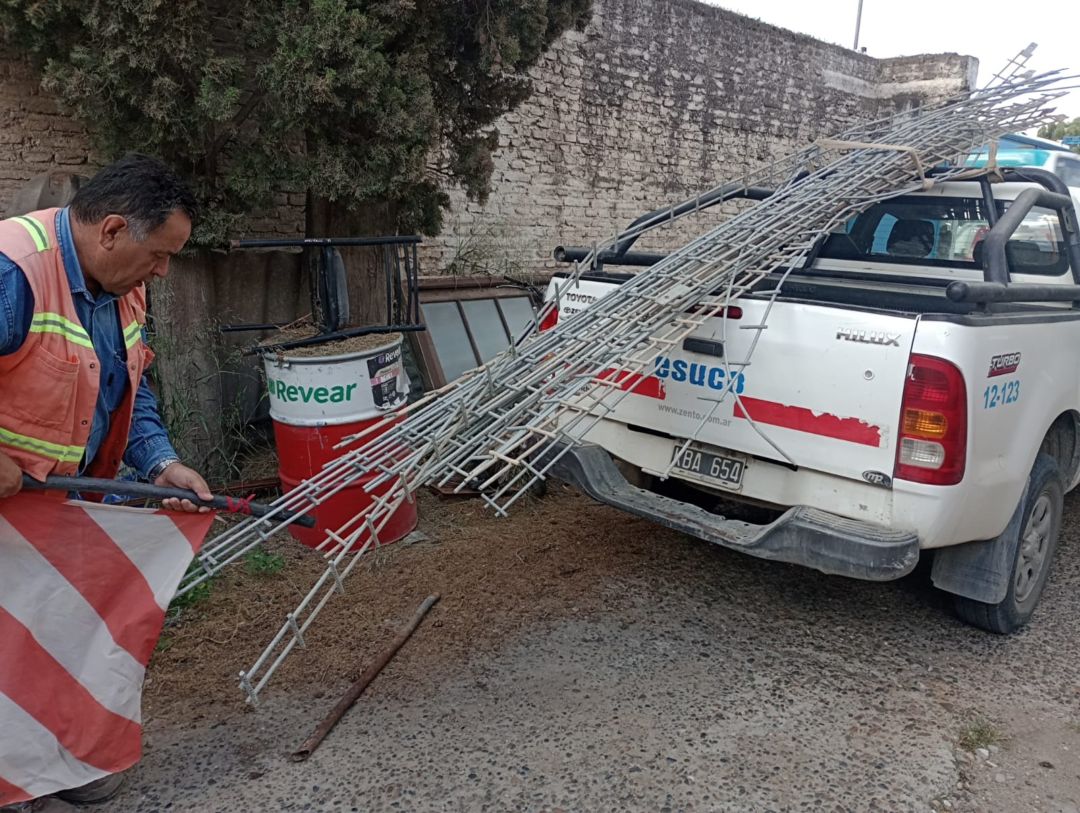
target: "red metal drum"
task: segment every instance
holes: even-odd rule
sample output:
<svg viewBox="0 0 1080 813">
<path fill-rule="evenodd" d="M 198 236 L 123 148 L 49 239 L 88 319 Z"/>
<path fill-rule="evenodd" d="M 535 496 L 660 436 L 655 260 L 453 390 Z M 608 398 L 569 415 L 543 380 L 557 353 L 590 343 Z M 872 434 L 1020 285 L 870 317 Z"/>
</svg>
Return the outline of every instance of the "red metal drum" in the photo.
<svg viewBox="0 0 1080 813">
<path fill-rule="evenodd" d="M 299 357 L 277 354 L 264 356 L 273 424 L 279 460 L 279 473 L 284 490 L 291 491 L 320 472 L 325 466 L 349 450 L 333 448 L 340 441 L 383 421 L 406 401 L 408 382 L 402 362 L 402 341 L 400 336 L 372 349 L 338 356 Z M 314 548 L 325 539 L 328 531 L 336 530 L 394 486 L 389 480 L 369 492 L 364 487 L 380 475 L 376 472 L 365 474 L 324 501 L 309 513 L 317 520 L 314 529 L 289 525 L 290 534 L 303 543 Z M 397 541 L 413 530 L 417 523 L 416 503 L 410 496 L 395 510 L 378 535 L 380 545 Z M 362 439 L 363 444 L 377 436 L 377 432 Z M 389 423 L 381 431 L 394 425 Z"/>
</svg>

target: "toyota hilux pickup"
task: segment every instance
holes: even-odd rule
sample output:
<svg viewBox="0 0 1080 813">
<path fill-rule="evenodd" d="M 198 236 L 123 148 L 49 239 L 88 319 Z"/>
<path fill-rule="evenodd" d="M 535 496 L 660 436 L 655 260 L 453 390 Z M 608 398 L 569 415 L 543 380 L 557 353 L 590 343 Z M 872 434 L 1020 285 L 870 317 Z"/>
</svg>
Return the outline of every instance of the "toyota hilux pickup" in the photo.
<svg viewBox="0 0 1080 813">
<path fill-rule="evenodd" d="M 996 633 L 1009 633 L 1028 622 L 1045 586 L 1061 528 L 1064 494 L 1080 482 L 1080 239 L 1071 191 L 1051 172 L 1017 168 L 935 185 L 928 190 L 879 202 L 820 240 L 800 269 L 778 269 L 669 351 L 657 354 L 646 378 L 595 424 L 553 471 L 594 498 L 700 538 L 754 555 L 851 577 L 881 581 L 901 578 L 932 551 L 931 577 L 936 587 L 954 595 L 957 614 L 969 623 Z M 568 286 L 562 272 L 553 276 L 546 295 L 559 303 L 540 328 L 571 318 L 630 277 L 610 270 L 612 265 L 648 265 L 663 256 L 632 252 L 626 240 Z M 582 259 L 587 250 L 558 248 L 557 260 Z M 758 336 L 752 364 L 741 368 L 728 362 L 746 357 Z M 737 329 L 765 323 L 768 329 Z M 727 387 L 734 397 L 717 399 Z"/>
</svg>

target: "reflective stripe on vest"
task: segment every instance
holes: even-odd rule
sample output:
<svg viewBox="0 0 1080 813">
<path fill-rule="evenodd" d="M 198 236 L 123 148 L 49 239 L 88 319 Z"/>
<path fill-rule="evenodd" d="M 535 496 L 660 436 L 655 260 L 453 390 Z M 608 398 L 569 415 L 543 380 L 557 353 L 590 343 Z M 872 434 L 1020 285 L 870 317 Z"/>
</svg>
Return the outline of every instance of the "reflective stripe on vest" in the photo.
<svg viewBox="0 0 1080 813">
<path fill-rule="evenodd" d="M 30 333 L 52 333 L 60 335 L 70 342 L 92 349 L 93 345 L 90 337 L 82 326 L 75 323 L 60 314 L 48 312 L 39 312 L 32 315 Z"/>
<path fill-rule="evenodd" d="M 24 227 L 30 235 L 34 242 L 36 247 L 39 252 L 47 250 L 49 247 L 47 232 L 43 224 L 33 218 L 26 216 L 17 216 L 10 219 Z"/>
<path fill-rule="evenodd" d="M 138 343 L 141 337 L 141 327 L 137 321 L 132 321 L 124 330 L 124 337 L 125 347 L 129 350 Z"/>
<path fill-rule="evenodd" d="M 0 427 L 0 442 L 62 463 L 72 463 L 77 464 L 81 461 L 85 451 L 85 447 L 79 446 L 65 446 L 22 435 Z"/>
</svg>

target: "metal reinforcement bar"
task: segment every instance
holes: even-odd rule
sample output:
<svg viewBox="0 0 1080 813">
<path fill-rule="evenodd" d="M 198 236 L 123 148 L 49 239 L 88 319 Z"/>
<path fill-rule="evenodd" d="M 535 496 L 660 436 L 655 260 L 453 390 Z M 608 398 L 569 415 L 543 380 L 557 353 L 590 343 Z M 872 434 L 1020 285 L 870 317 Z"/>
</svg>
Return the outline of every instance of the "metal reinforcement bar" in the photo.
<svg viewBox="0 0 1080 813">
<path fill-rule="evenodd" d="M 501 514 L 559 458 L 556 446 L 573 445 L 641 384 L 657 351 L 675 345 L 711 318 L 724 315 L 729 304 L 773 272 L 781 271 L 781 285 L 773 288 L 768 308 L 779 294 L 784 275 L 800 265 L 822 235 L 875 202 L 934 183 L 923 168 L 953 161 L 936 179 L 962 174 L 962 158 L 993 138 L 1046 120 L 1059 76 L 1048 73 L 1037 77 L 1013 78 L 924 114 L 860 128 L 770 165 L 744 184 L 774 188 L 774 194 L 662 260 L 589 308 L 540 335 L 528 330 L 507 352 L 373 429 L 345 440 L 343 455 L 280 501 L 280 508 L 303 512 L 374 471 L 377 475 L 364 489 L 390 488 L 323 541 L 327 569 L 250 669 L 241 674 L 241 684 L 253 704 L 283 659 L 303 640 L 303 634 L 364 553 L 378 543 L 378 535 L 397 506 L 424 483 L 478 485 L 489 490 L 484 499 Z M 209 542 L 186 590 L 273 533 L 272 523 L 250 521 Z M 752 363 L 756 337 L 744 359 L 724 361 L 729 380 Z M 634 227 L 642 233 L 686 214 L 686 206 Z M 719 395 L 710 416 L 725 398 L 740 398 L 731 385 Z M 564 294 L 587 265 L 580 264 L 559 291 Z M 624 232 L 595 251 L 605 251 L 628 234 Z"/>
</svg>

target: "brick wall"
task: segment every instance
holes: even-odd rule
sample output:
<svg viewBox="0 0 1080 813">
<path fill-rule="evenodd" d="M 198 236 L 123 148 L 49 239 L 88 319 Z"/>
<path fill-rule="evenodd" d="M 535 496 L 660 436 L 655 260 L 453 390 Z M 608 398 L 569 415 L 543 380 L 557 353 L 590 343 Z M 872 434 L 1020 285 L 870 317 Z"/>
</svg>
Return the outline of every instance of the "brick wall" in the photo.
<svg viewBox="0 0 1080 813">
<path fill-rule="evenodd" d="M 59 170 L 85 174 L 92 171 L 95 162 L 90 156 L 89 139 L 81 126 L 60 111 L 54 99 L 40 90 L 38 79 L 24 61 L 0 57 L 0 212 L 5 211 L 15 192 L 31 178 L 51 170 Z"/>
<path fill-rule="evenodd" d="M 863 119 L 874 118 L 949 95 L 973 82 L 976 60 L 951 54 L 878 60 L 691 0 L 595 0 L 595 16 L 585 32 L 567 32 L 534 71 L 535 95 L 499 122 L 500 144 L 489 202 L 481 208 L 455 189 L 443 234 L 425 242 L 424 273 L 444 272 L 452 263 L 463 273 L 500 270 L 523 271 L 549 266 L 555 244 L 587 245 L 610 236 L 640 214 L 739 176 L 756 164 Z M 53 168 L 88 173 L 97 165 L 84 130 L 58 110 L 23 62 L 0 58 L 0 212 L 7 207 L 15 190 L 31 177 Z M 280 193 L 271 211 L 252 216 L 244 232 L 250 236 L 289 236 L 303 232 L 303 197 L 295 193 Z M 672 247 L 706 228 L 716 213 L 638 244 L 644 250 Z"/>
<path fill-rule="evenodd" d="M 554 265 L 550 259 L 555 244 L 588 245 L 609 237 L 642 213 L 707 190 L 725 179 L 735 179 L 762 161 L 788 153 L 818 136 L 833 134 L 860 120 L 872 119 L 946 97 L 973 84 L 977 61 L 953 54 L 880 60 L 690 0 L 595 0 L 595 16 L 585 32 L 568 32 L 534 71 L 535 93 L 524 105 L 499 121 L 500 143 L 489 201 L 482 208 L 455 189 L 443 234 L 425 243 L 425 272 L 442 271 L 454 263 L 467 273 L 485 261 L 490 269 L 533 270 Z M 645 238 L 634 247 L 642 250 L 671 248 L 700 233 L 723 214 L 718 212 L 685 220 L 682 227 Z"/>
<path fill-rule="evenodd" d="M 26 61 L 0 55 L 0 216 L 6 211 L 16 193 L 31 178 L 50 171 L 58 171 L 90 176 L 103 164 L 101 157 L 96 155 L 86 130 L 74 119 L 63 112 L 54 98 L 40 89 L 40 79 Z M 246 224 L 247 236 L 272 237 L 291 237 L 304 236 L 304 194 L 282 192 L 275 195 L 271 209 L 255 214 Z"/>
</svg>

